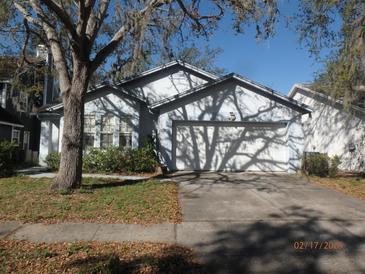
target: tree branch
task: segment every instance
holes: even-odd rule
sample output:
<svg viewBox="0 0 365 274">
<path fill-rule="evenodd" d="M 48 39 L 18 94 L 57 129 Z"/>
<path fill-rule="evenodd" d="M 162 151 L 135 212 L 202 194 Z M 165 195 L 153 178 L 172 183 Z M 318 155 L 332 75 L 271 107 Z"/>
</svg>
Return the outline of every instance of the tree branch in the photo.
<svg viewBox="0 0 365 274">
<path fill-rule="evenodd" d="M 66 63 L 59 39 L 55 30 L 48 22 L 39 21 L 45 33 L 51 49 L 54 63 L 54 65 L 58 73 L 60 86 L 61 91 L 66 93 L 70 90 L 71 84 Z M 44 18 L 45 17 L 41 8 L 39 4 L 36 0 L 30 0 L 30 3 L 33 9 L 40 18 Z"/>
<path fill-rule="evenodd" d="M 64 9 L 52 0 L 43 0 L 44 4 L 52 11 L 54 12 L 61 21 L 62 22 L 66 29 L 70 34 L 74 41 L 78 41 L 79 39 L 79 37 L 77 33 L 74 25 L 70 17 Z"/>
<path fill-rule="evenodd" d="M 93 7 L 95 3 L 95 0 L 81 1 L 83 0 L 79 1 L 79 21 L 77 25 L 77 31 L 79 36 L 82 37 L 85 35 L 88 22 L 89 19 L 91 15 Z"/>
<path fill-rule="evenodd" d="M 126 34 L 131 31 L 135 28 L 135 23 L 131 20 L 127 18 L 126 22 L 115 34 L 108 44 L 101 49 L 96 55 L 94 59 L 91 63 L 91 71 L 95 71 L 100 64 L 115 50 L 122 39 L 125 38 Z M 162 4 L 167 2 L 164 0 L 151 0 L 143 9 L 133 16 L 133 19 L 137 19 L 139 17 L 144 18 L 146 15 L 151 13 L 151 11 Z"/>
<path fill-rule="evenodd" d="M 87 23 L 86 34 L 88 37 L 90 44 L 92 45 L 95 40 L 98 33 L 103 22 L 106 17 L 108 8 L 110 3 L 110 0 L 101 0 L 100 2 L 100 6 L 98 15 L 96 17 L 92 12 Z"/>
<path fill-rule="evenodd" d="M 177 2 L 180 7 L 184 13 L 185 14 L 197 25 L 198 29 L 199 30 L 203 30 L 207 36 L 204 25 L 199 21 L 204 20 L 211 19 L 218 20 L 224 15 L 224 11 L 222 7 L 217 3 L 216 2 L 216 6 L 219 10 L 219 14 L 215 15 L 206 15 L 202 16 L 200 15 L 194 14 L 188 10 L 186 6 L 183 1 L 184 0 L 177 0 Z"/>
</svg>

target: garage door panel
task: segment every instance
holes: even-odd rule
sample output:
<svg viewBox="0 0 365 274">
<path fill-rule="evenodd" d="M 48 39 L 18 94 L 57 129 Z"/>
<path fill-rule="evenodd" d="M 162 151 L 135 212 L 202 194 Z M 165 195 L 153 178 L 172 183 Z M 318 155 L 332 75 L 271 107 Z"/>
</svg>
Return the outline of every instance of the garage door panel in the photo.
<svg viewBox="0 0 365 274">
<path fill-rule="evenodd" d="M 259 171 L 286 171 L 288 155 L 285 139 L 286 133 L 285 127 L 273 127 L 269 128 L 255 127 L 250 126 L 244 127 L 201 125 L 177 125 L 176 129 L 174 149 L 175 149 L 175 165 L 177 170 L 236 170 Z"/>
</svg>

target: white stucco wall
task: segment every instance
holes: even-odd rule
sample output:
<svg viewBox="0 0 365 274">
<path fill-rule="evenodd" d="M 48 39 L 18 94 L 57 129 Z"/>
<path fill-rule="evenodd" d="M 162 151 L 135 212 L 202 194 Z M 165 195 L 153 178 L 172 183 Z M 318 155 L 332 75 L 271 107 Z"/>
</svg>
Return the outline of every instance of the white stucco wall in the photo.
<svg viewBox="0 0 365 274">
<path fill-rule="evenodd" d="M 173 156 L 173 133 L 172 120 L 179 120 L 216 121 L 228 121 L 230 116 L 230 112 L 234 113 L 236 117 L 236 121 L 254 121 L 259 122 L 276 121 L 289 121 L 285 131 L 285 141 L 287 146 L 290 163 L 287 164 L 289 171 L 297 170 L 300 165 L 300 159 L 303 145 L 302 142 L 303 138 L 300 123 L 300 114 L 285 106 L 238 85 L 230 82 L 211 88 L 208 96 L 201 98 L 205 94 L 199 93 L 193 98 L 189 96 L 189 101 L 184 101 L 177 105 L 162 109 L 158 121 L 158 128 L 161 157 L 163 161 L 170 169 L 174 169 Z"/>
<path fill-rule="evenodd" d="M 308 115 L 303 116 L 303 127 L 305 136 L 304 151 L 312 151 L 326 153 L 330 156 L 338 155 L 341 160 L 340 168 L 344 170 L 357 171 L 364 171 L 365 167 L 365 114 L 355 113 L 351 115 L 347 111 L 343 110 L 341 106 L 321 97 L 313 97 L 314 94 L 309 93 L 308 91 L 298 90 L 294 96 L 295 99 L 307 105 L 313 109 L 311 117 Z M 355 145 L 355 151 L 350 152 L 349 148 L 350 144 Z"/>
<path fill-rule="evenodd" d="M 208 81 L 196 76 L 198 75 L 188 71 L 180 69 L 172 69 L 167 71 L 163 71 L 147 77 L 127 85 L 126 89 L 146 100 L 150 103 L 153 103 L 157 101 L 183 92 L 202 84 L 206 83 Z"/>
</svg>

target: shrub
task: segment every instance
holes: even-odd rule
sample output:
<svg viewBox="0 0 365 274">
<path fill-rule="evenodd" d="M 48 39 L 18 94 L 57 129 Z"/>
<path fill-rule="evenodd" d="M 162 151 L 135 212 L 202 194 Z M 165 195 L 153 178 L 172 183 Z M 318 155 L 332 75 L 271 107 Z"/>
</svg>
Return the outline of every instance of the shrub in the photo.
<svg viewBox="0 0 365 274">
<path fill-rule="evenodd" d="M 326 154 L 322 154 L 318 153 L 319 154 L 311 154 L 306 157 L 304 167 L 306 172 L 310 175 L 314 175 L 318 176 L 323 177 L 327 176 L 329 173 L 329 168 L 328 157 Z"/>
<path fill-rule="evenodd" d="M 15 144 L 8 141 L 0 141 L 0 177 L 3 177 L 8 176 L 13 174 L 15 165 L 15 154 L 17 150 L 17 146 Z"/>
<path fill-rule="evenodd" d="M 152 172 L 156 170 L 157 164 L 154 150 L 152 145 L 151 144 L 147 144 L 147 145 L 137 149 L 134 155 L 134 172 Z"/>
<path fill-rule="evenodd" d="M 323 154 L 317 153 L 313 154 L 311 153 L 304 158 L 304 171 L 310 175 L 314 175 L 318 176 L 323 177 L 329 176 L 332 177 L 336 176 L 339 169 L 338 168 L 339 164 L 341 163 L 339 158 L 336 154 L 334 157 L 330 158 L 327 154 Z"/>
<path fill-rule="evenodd" d="M 83 160 L 83 169 L 88 172 L 104 172 L 108 173 L 121 171 L 120 170 L 123 163 L 123 157 L 124 157 L 123 153 L 119 148 L 111 146 L 105 149 L 93 148 L 89 149 L 85 154 Z"/>
<path fill-rule="evenodd" d="M 142 147 L 137 149 L 133 148 L 128 148 L 122 149 L 115 147 L 109 147 L 105 149 L 93 148 L 90 149 L 85 153 L 83 161 L 83 170 L 87 172 L 104 172 L 108 173 L 131 172 L 151 172 L 156 171 L 157 163 L 154 151 L 152 145 L 146 145 Z"/>
<path fill-rule="evenodd" d="M 104 157 L 103 152 L 101 149 L 97 148 L 90 148 L 84 153 L 83 160 L 83 170 L 89 172 L 95 172 L 101 170 L 103 167 L 103 161 Z"/>
<path fill-rule="evenodd" d="M 48 168 L 53 171 L 54 171 L 59 169 L 60 161 L 60 153 L 56 152 L 52 152 L 48 154 L 45 160 L 46 163 Z"/>
<path fill-rule="evenodd" d="M 338 166 L 339 166 L 341 162 L 339 157 L 336 155 L 330 159 L 329 175 L 330 177 L 334 177 L 337 175 L 339 168 L 338 170 Z"/>
</svg>

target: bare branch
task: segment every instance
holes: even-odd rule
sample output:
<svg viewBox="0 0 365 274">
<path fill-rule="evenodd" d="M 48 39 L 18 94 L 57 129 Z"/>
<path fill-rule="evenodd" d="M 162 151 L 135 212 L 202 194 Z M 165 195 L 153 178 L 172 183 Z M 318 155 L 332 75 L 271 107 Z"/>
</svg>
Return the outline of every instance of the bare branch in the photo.
<svg viewBox="0 0 365 274">
<path fill-rule="evenodd" d="M 64 9 L 52 0 L 43 0 L 43 1 L 47 7 L 57 15 L 57 16 L 61 21 L 74 40 L 74 41 L 78 41 L 79 39 L 79 37 L 77 33 L 74 25 L 70 17 Z"/>
<path fill-rule="evenodd" d="M 14 2 L 15 7 L 17 8 L 20 13 L 22 13 L 23 17 L 29 22 L 40 27 L 42 27 L 42 22 L 35 18 L 31 16 L 31 15 L 27 10 L 27 9 L 18 3 L 16 2 Z"/>
<path fill-rule="evenodd" d="M 117 31 L 113 37 L 106 46 L 101 49 L 96 55 L 94 59 L 91 64 L 91 71 L 95 71 L 98 66 L 117 48 L 118 44 L 122 41 L 126 34 L 134 29 L 136 23 L 131 20 L 127 18 L 126 23 Z M 162 4 L 168 2 L 164 0 L 151 0 L 146 6 L 135 15 L 134 14 L 134 19 L 138 18 L 138 17 L 145 20 L 146 15 L 149 15 L 151 12 L 153 10 Z"/>
<path fill-rule="evenodd" d="M 91 15 L 93 7 L 95 3 L 95 0 L 90 0 L 86 1 L 79 1 L 79 21 L 77 25 L 77 31 L 80 37 L 83 37 L 86 32 L 87 25 L 89 18 Z"/>
<path fill-rule="evenodd" d="M 189 11 L 183 1 L 184 0 L 177 0 L 177 2 L 180 7 L 184 13 L 185 14 L 195 23 L 198 28 L 198 30 L 201 30 L 207 35 L 204 25 L 201 22 L 201 20 L 206 20 L 211 19 L 218 20 L 224 15 L 224 11 L 222 7 L 217 3 L 216 2 L 216 6 L 219 10 L 219 14 L 213 15 L 204 15 L 194 14 L 194 13 Z"/>
<path fill-rule="evenodd" d="M 50 47 L 52 52 L 54 64 L 59 76 L 60 87 L 61 91 L 66 92 L 70 89 L 71 84 L 66 63 L 59 38 L 55 30 L 52 25 L 47 22 L 43 22 L 39 21 L 44 31 L 49 42 Z M 30 0 L 30 3 L 33 9 L 40 18 L 46 18 L 38 2 L 34 0 Z M 34 19 L 32 16 L 30 19 Z"/>
<path fill-rule="evenodd" d="M 101 0 L 100 4 L 99 13 L 95 16 L 92 12 L 87 23 L 87 26 L 86 33 L 89 39 L 90 44 L 92 45 L 95 40 L 97 35 L 104 20 L 107 14 L 107 12 L 110 2 L 110 0 Z"/>
</svg>

